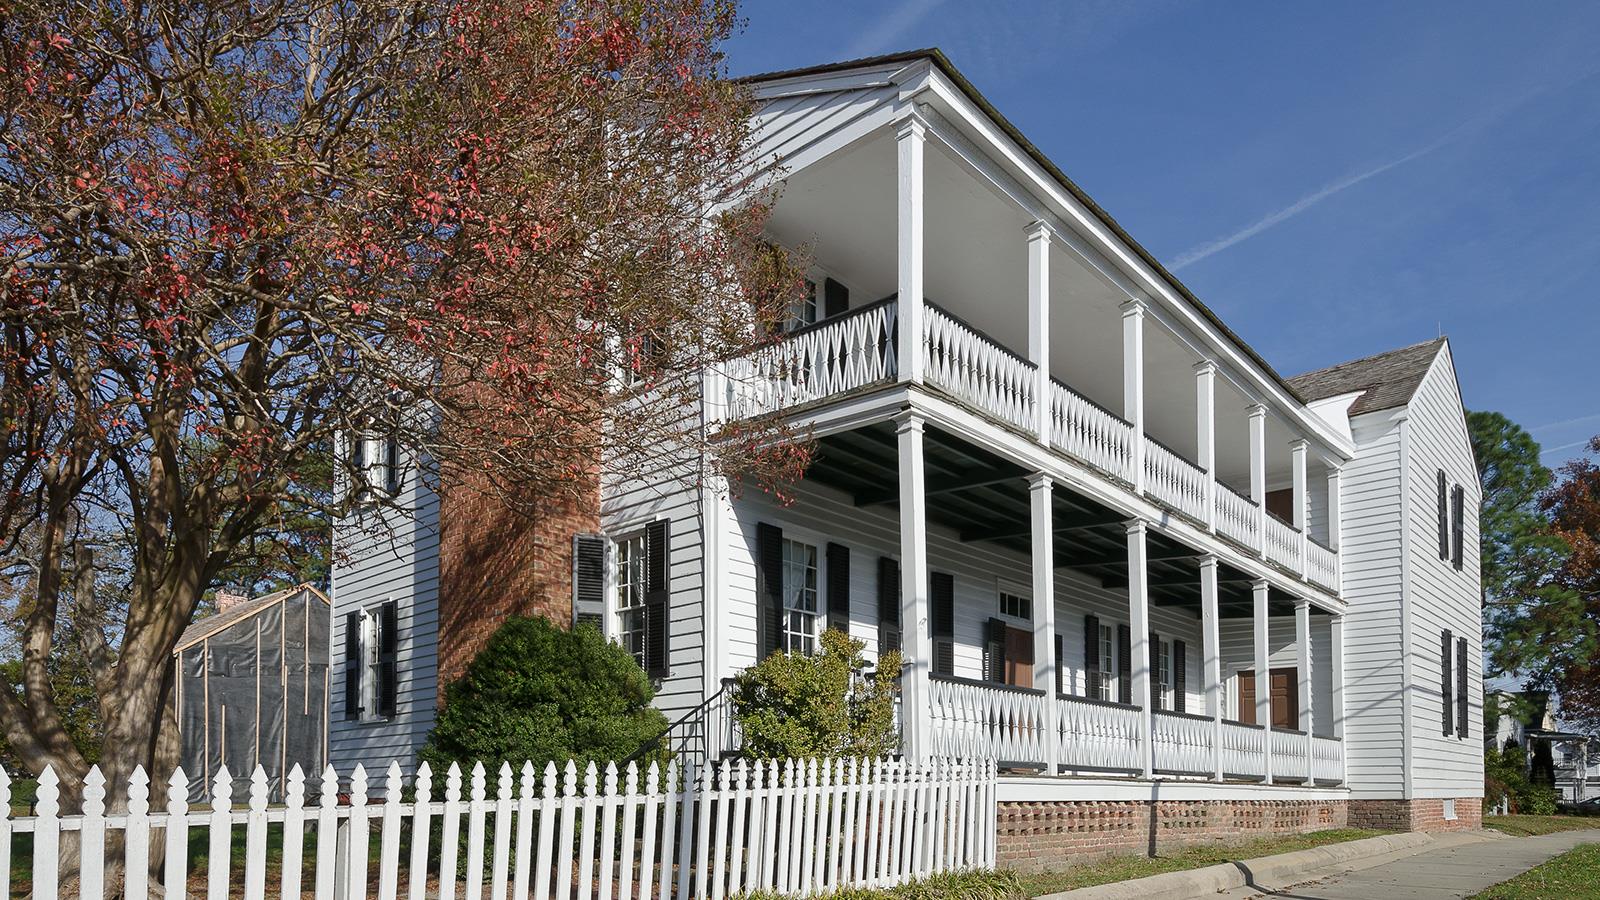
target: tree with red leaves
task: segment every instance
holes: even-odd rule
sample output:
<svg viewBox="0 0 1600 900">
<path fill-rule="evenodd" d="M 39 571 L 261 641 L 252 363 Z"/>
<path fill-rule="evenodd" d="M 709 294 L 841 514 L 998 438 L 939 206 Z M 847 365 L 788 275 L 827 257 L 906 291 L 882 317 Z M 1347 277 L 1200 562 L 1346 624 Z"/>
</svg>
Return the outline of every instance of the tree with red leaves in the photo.
<svg viewBox="0 0 1600 900">
<path fill-rule="evenodd" d="M 33 575 L 30 602 L 18 606 L 21 682 L 0 683 L 0 730 L 33 769 L 54 765 L 70 785 L 87 770 L 51 692 L 50 654 L 81 653 L 93 669 L 113 809 L 133 766 L 170 770 L 171 648 L 218 575 L 259 553 L 256 541 L 311 513 L 330 518 L 347 511 L 363 462 L 339 451 L 341 435 L 379 433 L 443 484 L 493 491 L 509 505 L 590 490 L 611 461 L 670 455 L 769 483 L 795 475 L 806 451 L 774 427 L 720 436 L 697 416 L 702 371 L 757 345 L 798 283 L 793 263 L 759 241 L 767 203 L 746 195 L 750 108 L 738 85 L 724 78 L 719 47 L 737 22 L 728 0 L 205 0 L 11 0 L 0 20 L 0 552 Z M 87 541 L 121 540 L 125 571 L 118 597 L 106 597 Z"/>
<path fill-rule="evenodd" d="M 1551 519 L 1553 529 L 1570 546 L 1571 552 L 1561 572 L 1561 580 L 1582 600 L 1585 618 L 1591 630 L 1600 630 L 1600 437 L 1595 437 L 1588 446 L 1588 455 L 1572 460 L 1561 468 L 1559 482 L 1544 496 L 1543 505 Z M 1562 719 L 1571 726 L 1600 736 L 1600 654 L 1594 642 L 1563 641 L 1555 649 L 1562 663 L 1557 681 Z"/>
</svg>

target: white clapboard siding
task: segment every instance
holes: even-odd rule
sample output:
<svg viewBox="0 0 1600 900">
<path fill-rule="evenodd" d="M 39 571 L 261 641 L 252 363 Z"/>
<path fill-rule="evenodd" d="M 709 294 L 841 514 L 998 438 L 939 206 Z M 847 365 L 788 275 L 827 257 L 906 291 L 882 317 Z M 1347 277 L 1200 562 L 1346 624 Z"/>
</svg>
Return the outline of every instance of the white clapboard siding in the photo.
<svg viewBox="0 0 1600 900">
<path fill-rule="evenodd" d="M 314 824 L 306 820 L 304 772 L 291 772 L 283 806 L 268 806 L 268 774 L 258 766 L 251 775 L 248 803 L 233 803 L 231 775 L 219 771 L 203 823 L 187 816 L 188 779 L 180 769 L 170 778 L 166 813 L 149 813 L 147 775 L 138 769 L 126 785 L 127 813 L 106 813 L 107 781 L 96 766 L 86 773 L 76 815 L 61 816 L 60 779 L 49 769 L 40 778 L 35 816 L 0 815 L 0 832 L 33 834 L 32 896 L 55 899 L 62 831 L 77 831 L 83 896 L 100 896 L 107 870 L 107 846 L 126 846 L 130 888 L 145 896 L 149 833 L 165 830 L 168 882 L 158 887 L 167 899 L 182 898 L 188 878 L 203 875 L 207 900 L 267 897 L 268 832 L 285 828 L 282 882 L 271 889 L 274 896 L 299 896 L 301 885 L 312 885 L 318 898 L 398 900 L 404 878 L 411 898 L 427 896 L 430 825 L 439 816 L 443 822 L 437 897 L 509 900 L 723 900 L 758 890 L 809 897 L 854 886 L 899 884 L 929 875 L 994 866 L 996 764 L 991 760 L 938 760 L 921 766 L 883 759 L 788 759 L 701 766 L 613 765 L 547 766 L 540 798 L 532 765 L 516 769 L 502 761 L 496 770 L 494 798 L 488 798 L 488 771 L 480 762 L 471 766 L 469 796 L 463 804 L 461 769 L 451 764 L 442 803 L 433 801 L 432 771 L 424 764 L 412 779 L 394 760 L 384 769 L 383 799 L 369 804 L 366 768 L 357 765 L 348 778 L 348 802 L 339 802 L 340 775 L 324 771 L 316 818 L 317 850 L 308 872 L 298 833 Z M 201 872 L 185 870 L 187 832 L 193 823 L 206 826 L 209 852 Z M 246 849 L 243 871 L 229 869 L 230 849 L 240 834 Z M 466 822 L 466 859 L 459 858 L 462 819 Z M 8 799 L 9 783 L 0 774 L 0 800 Z"/>
</svg>

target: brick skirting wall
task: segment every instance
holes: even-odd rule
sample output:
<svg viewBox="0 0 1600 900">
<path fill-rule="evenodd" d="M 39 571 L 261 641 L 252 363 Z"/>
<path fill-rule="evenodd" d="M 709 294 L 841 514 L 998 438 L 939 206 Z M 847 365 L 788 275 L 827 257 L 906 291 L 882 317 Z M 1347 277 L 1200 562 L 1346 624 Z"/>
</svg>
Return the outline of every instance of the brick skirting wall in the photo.
<svg viewBox="0 0 1600 900">
<path fill-rule="evenodd" d="M 1455 799 L 1456 819 L 1447 821 L 1444 816 L 1444 799 L 1384 800 L 1351 800 L 1348 816 L 1350 826 L 1408 831 L 1459 831 L 1479 829 L 1482 824 L 1482 799 L 1475 797 Z"/>
<path fill-rule="evenodd" d="M 1040 871 L 1078 863 L 1099 856 L 1149 852 L 1153 840 L 1158 851 L 1193 845 L 1308 832 L 1347 825 L 1347 800 L 1202 800 L 1190 801 L 1064 801 L 998 804 L 998 864 L 1022 871 Z"/>
</svg>

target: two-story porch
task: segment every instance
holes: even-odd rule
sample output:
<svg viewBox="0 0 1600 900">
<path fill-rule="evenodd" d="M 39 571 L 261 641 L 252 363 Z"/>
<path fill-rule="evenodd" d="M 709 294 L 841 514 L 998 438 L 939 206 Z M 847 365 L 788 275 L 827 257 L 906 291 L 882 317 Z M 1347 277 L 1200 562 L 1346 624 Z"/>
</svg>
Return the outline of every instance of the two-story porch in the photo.
<svg viewBox="0 0 1600 900">
<path fill-rule="evenodd" d="M 774 241 L 812 254 L 815 292 L 782 340 L 707 377 L 711 419 L 782 416 L 817 437 L 819 452 L 794 503 L 780 508 L 752 495 L 720 502 L 721 546 L 708 546 L 708 631 L 728 638 L 706 644 L 707 671 L 727 676 L 772 650 L 802 648 L 823 625 L 845 626 L 872 651 L 897 644 L 904 654 L 902 724 L 907 755 L 983 755 L 1025 771 L 1310 783 L 1343 782 L 1339 471 L 1350 452 L 1349 432 L 1302 403 L 1271 369 L 1106 220 L 1029 159 L 995 153 L 977 113 L 954 94 L 924 94 L 900 84 L 900 101 L 856 108 L 858 133 L 833 135 L 826 158 L 797 153 L 768 228 Z M 798 142 L 808 125 L 774 117 L 769 132 Z"/>
</svg>

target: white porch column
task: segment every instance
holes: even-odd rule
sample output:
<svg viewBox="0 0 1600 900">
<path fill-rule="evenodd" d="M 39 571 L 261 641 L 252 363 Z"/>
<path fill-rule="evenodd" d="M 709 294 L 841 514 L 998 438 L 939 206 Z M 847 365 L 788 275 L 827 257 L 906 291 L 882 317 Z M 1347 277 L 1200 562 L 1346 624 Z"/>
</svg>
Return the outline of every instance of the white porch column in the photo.
<svg viewBox="0 0 1600 900">
<path fill-rule="evenodd" d="M 1133 520 L 1126 527 L 1129 571 L 1128 581 L 1129 602 L 1131 699 L 1140 708 L 1139 753 L 1143 777 L 1149 778 L 1153 775 L 1152 734 L 1153 714 L 1150 701 L 1150 686 L 1152 674 L 1150 670 L 1148 595 L 1147 570 L 1147 524 L 1142 520 Z"/>
<path fill-rule="evenodd" d="M 1136 492 L 1143 493 L 1146 479 L 1144 462 L 1145 452 L 1144 381 L 1144 326 L 1145 306 L 1142 300 L 1131 299 L 1122 304 L 1123 329 L 1124 391 L 1123 416 L 1133 426 L 1132 457 L 1132 479 Z"/>
<path fill-rule="evenodd" d="M 902 689 L 903 752 L 908 760 L 925 760 L 931 752 L 931 710 L 929 688 L 932 661 L 929 634 L 929 607 L 923 444 L 925 424 L 919 416 L 908 414 L 897 420 L 899 474 L 900 478 L 901 604 L 903 674 Z"/>
<path fill-rule="evenodd" d="M 1272 760 L 1273 740 L 1271 706 L 1271 680 L 1268 635 L 1268 608 L 1269 586 L 1265 580 L 1253 582 L 1253 631 L 1256 723 L 1264 727 L 1264 764 L 1265 782 L 1272 783 Z"/>
<path fill-rule="evenodd" d="M 919 116 L 913 115 L 900 123 L 897 132 L 897 193 L 897 241 L 898 377 L 900 381 L 920 383 L 923 379 L 924 277 L 924 149 L 926 126 Z"/>
<path fill-rule="evenodd" d="M 1058 663 L 1055 651 L 1055 623 L 1052 503 L 1052 482 L 1047 475 L 1037 474 L 1029 478 L 1031 509 L 1034 641 L 1034 687 L 1045 691 L 1045 729 L 1044 754 L 1045 772 L 1050 775 L 1056 774 L 1059 755 L 1058 704 L 1056 700 Z"/>
<path fill-rule="evenodd" d="M 1027 226 L 1028 260 L 1029 361 L 1035 365 L 1034 400 L 1034 426 L 1040 443 L 1048 445 L 1050 438 L 1051 402 L 1049 357 L 1050 352 L 1049 267 L 1050 234 L 1047 224 L 1042 221 L 1037 221 Z"/>
<path fill-rule="evenodd" d="M 1329 636 L 1331 661 L 1330 666 L 1331 685 L 1330 704 L 1332 727 L 1332 736 L 1341 740 L 1344 736 L 1344 685 L 1343 634 L 1345 617 L 1341 614 L 1331 617 Z"/>
<path fill-rule="evenodd" d="M 1222 749 L 1223 709 L 1221 683 L 1220 639 L 1218 581 L 1218 558 L 1207 555 L 1200 560 L 1202 636 L 1202 680 L 1207 714 L 1212 718 L 1212 750 L 1213 780 L 1223 781 Z"/>
<path fill-rule="evenodd" d="M 1298 598 L 1295 605 L 1299 715 L 1298 726 L 1305 734 L 1303 740 L 1307 763 L 1307 785 L 1312 781 L 1312 773 L 1314 719 L 1312 681 L 1312 650 L 1310 620 L 1310 601 Z"/>
<path fill-rule="evenodd" d="M 1327 546 L 1336 552 L 1340 549 L 1341 523 L 1342 514 L 1341 505 L 1341 468 L 1332 464 L 1327 471 Z"/>
<path fill-rule="evenodd" d="M 1197 433 L 1197 464 L 1207 473 L 1205 506 L 1207 527 L 1214 532 L 1216 526 L 1215 423 L 1215 387 L 1216 365 L 1212 360 L 1204 360 L 1195 366 L 1196 379 Z"/>
<path fill-rule="evenodd" d="M 1257 505 L 1257 551 L 1264 554 L 1267 516 L 1265 496 L 1266 492 L 1266 407 L 1261 404 L 1253 404 L 1247 408 L 1251 461 L 1251 498 Z"/>
<path fill-rule="evenodd" d="M 1307 459 L 1308 441 L 1298 438 L 1290 442 L 1293 488 L 1292 492 L 1294 504 L 1291 524 L 1299 531 L 1297 552 L 1298 560 L 1297 570 L 1303 577 L 1306 571 L 1306 553 L 1308 502 Z"/>
</svg>

